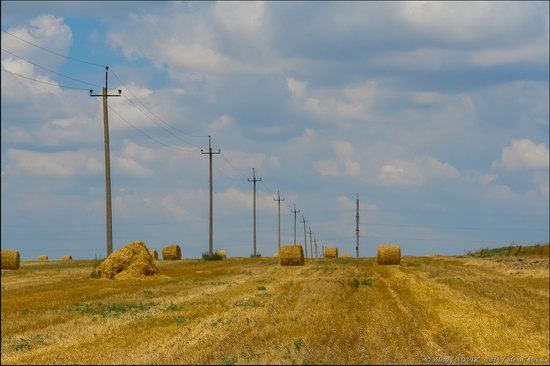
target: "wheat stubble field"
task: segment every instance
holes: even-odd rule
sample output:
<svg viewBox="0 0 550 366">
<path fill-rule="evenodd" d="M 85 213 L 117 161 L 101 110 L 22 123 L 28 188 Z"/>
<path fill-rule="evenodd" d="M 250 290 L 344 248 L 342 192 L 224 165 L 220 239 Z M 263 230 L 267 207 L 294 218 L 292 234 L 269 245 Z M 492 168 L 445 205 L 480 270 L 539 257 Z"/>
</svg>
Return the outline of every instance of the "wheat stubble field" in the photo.
<svg viewBox="0 0 550 366">
<path fill-rule="evenodd" d="M 306 260 L 306 266 L 281 267 L 275 258 L 234 259 L 212 262 L 187 260 L 172 262 L 157 261 L 162 277 L 148 280 L 115 281 L 90 278 L 94 261 L 48 262 L 23 261 L 21 270 L 1 272 L 1 356 L 3 364 L 358 364 L 379 363 L 449 363 L 449 358 L 466 363 L 547 363 L 549 355 L 549 291 L 548 258 L 543 265 L 527 266 L 493 260 L 434 256 L 429 257 L 404 257 L 401 266 L 378 266 L 375 259 Z"/>
</svg>

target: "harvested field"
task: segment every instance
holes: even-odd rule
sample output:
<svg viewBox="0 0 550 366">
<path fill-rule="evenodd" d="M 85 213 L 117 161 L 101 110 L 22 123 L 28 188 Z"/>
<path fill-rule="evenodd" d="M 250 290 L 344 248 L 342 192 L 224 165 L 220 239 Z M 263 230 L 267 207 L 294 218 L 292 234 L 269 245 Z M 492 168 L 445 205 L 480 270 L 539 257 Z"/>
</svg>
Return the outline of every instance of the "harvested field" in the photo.
<svg viewBox="0 0 550 366">
<path fill-rule="evenodd" d="M 95 261 L 22 261 L 18 271 L 2 271 L 1 282 L 1 364 L 311 364 L 430 363 L 434 360 L 449 364 L 449 358 L 461 357 L 464 363 L 515 363 L 546 364 L 549 356 L 549 270 L 541 268 L 523 268 L 521 277 L 506 270 L 518 271 L 510 263 L 442 256 L 437 257 L 402 257 L 400 266 L 378 266 L 375 259 L 307 259 L 304 266 L 280 267 L 278 258 L 231 259 L 220 261 L 187 260 L 158 262 L 161 276 L 145 281 L 116 281 L 90 278 Z"/>
</svg>

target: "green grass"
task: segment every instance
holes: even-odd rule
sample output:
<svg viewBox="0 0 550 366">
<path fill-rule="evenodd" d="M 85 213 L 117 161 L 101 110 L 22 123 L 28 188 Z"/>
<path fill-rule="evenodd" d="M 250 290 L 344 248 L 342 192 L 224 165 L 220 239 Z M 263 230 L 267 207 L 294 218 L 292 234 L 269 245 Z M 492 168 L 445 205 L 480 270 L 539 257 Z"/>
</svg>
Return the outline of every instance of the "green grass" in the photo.
<svg viewBox="0 0 550 366">
<path fill-rule="evenodd" d="M 511 256 L 524 256 L 549 257 L 549 244 L 547 243 L 545 244 L 541 244 L 525 246 L 518 246 L 514 245 L 496 248 L 488 249 L 490 248 L 483 248 L 477 251 L 470 251 L 466 252 L 467 257 L 468 256 L 484 258 L 490 257 Z"/>
</svg>

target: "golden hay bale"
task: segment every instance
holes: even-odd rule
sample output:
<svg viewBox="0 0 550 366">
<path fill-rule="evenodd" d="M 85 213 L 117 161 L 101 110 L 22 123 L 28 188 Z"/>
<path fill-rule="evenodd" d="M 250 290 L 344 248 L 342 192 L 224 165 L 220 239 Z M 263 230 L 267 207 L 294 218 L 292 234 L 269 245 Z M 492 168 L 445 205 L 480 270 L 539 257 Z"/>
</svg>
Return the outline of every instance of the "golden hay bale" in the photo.
<svg viewBox="0 0 550 366">
<path fill-rule="evenodd" d="M 151 255 L 154 258 L 152 259 L 158 260 L 158 252 L 155 250 L 151 250 L 149 251 Z"/>
<path fill-rule="evenodd" d="M 19 251 L 15 250 L 1 250 L 1 269 L 18 269 L 20 265 L 20 255 Z"/>
<path fill-rule="evenodd" d="M 61 260 L 71 260 L 73 259 L 72 256 L 69 255 L 65 255 L 61 257 Z"/>
<path fill-rule="evenodd" d="M 325 258 L 338 258 L 338 248 L 334 247 L 325 247 Z"/>
<path fill-rule="evenodd" d="M 281 246 L 279 252 L 280 264 L 284 266 L 287 265 L 304 265 L 304 256 L 303 249 L 301 245 L 291 245 L 287 246 Z"/>
<path fill-rule="evenodd" d="M 400 265 L 401 253 L 400 246 L 396 245 L 388 245 L 380 244 L 377 249 L 377 263 L 380 265 L 391 265 L 395 264 Z"/>
<path fill-rule="evenodd" d="M 47 255 L 40 255 L 38 258 L 39 261 L 47 261 L 49 259 Z"/>
<path fill-rule="evenodd" d="M 277 252 L 275 253 L 274 253 L 272 257 L 276 258 L 279 257 L 279 253 Z"/>
<path fill-rule="evenodd" d="M 162 248 L 162 254 L 163 260 L 180 260 L 181 258 L 181 250 L 178 244 L 173 244 Z"/>
<path fill-rule="evenodd" d="M 147 247 L 143 242 L 136 241 L 126 244 L 124 247 L 108 256 L 97 268 L 97 275 L 101 278 L 115 279 L 119 280 L 126 279 L 137 279 L 149 276 L 156 276 L 160 273 Z"/>
<path fill-rule="evenodd" d="M 340 257 L 341 258 L 349 258 L 351 257 L 349 253 L 348 252 L 344 252 Z"/>
<path fill-rule="evenodd" d="M 217 254 L 223 258 L 221 259 L 225 259 L 227 258 L 227 254 L 226 250 L 221 249 L 216 251 Z"/>
</svg>

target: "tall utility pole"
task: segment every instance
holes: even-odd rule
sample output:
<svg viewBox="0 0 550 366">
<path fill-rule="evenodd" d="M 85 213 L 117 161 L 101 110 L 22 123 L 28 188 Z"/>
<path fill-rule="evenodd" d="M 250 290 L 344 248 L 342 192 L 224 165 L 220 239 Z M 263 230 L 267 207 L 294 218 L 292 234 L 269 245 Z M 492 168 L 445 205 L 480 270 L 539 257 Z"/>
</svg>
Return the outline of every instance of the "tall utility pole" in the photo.
<svg viewBox="0 0 550 366">
<path fill-rule="evenodd" d="M 204 152 L 201 148 L 201 154 L 209 154 L 209 184 L 210 192 L 209 196 L 210 200 L 209 209 L 209 255 L 213 255 L 213 188 L 212 165 L 212 155 L 220 154 L 222 150 L 218 149 L 217 153 L 212 151 L 211 142 L 211 136 L 207 136 L 209 137 L 209 144 L 208 151 Z"/>
<path fill-rule="evenodd" d="M 311 250 L 310 251 L 312 259 L 314 256 L 313 247 L 312 238 L 312 234 L 311 227 L 309 227 L 309 234 L 310 244 L 310 248 Z"/>
<path fill-rule="evenodd" d="M 359 258 L 359 230 L 360 232 L 359 225 L 359 196 L 357 192 L 356 207 L 356 257 Z"/>
<path fill-rule="evenodd" d="M 281 214 L 280 216 L 281 201 L 284 201 L 285 199 L 286 198 L 281 198 L 280 195 L 279 190 L 277 191 L 278 195 L 276 199 L 273 200 L 278 202 L 278 252 L 280 251 L 281 241 Z"/>
<path fill-rule="evenodd" d="M 294 245 L 296 245 L 296 214 L 300 212 L 298 209 L 297 211 L 294 203 L 294 209 L 290 212 L 294 214 Z"/>
<path fill-rule="evenodd" d="M 315 256 L 318 257 L 319 255 L 318 256 L 318 251 L 317 240 L 315 236 L 314 236 L 315 252 Z"/>
<path fill-rule="evenodd" d="M 304 240 L 305 254 L 306 259 L 308 255 L 307 247 L 307 243 L 306 226 L 306 222 L 304 215 L 302 215 L 302 221 L 301 221 L 304 225 Z"/>
<path fill-rule="evenodd" d="M 256 254 L 256 182 L 262 181 L 262 178 L 258 178 L 258 180 L 255 176 L 255 170 L 253 167 L 253 177 L 252 179 L 248 178 L 248 182 L 253 182 L 254 191 L 253 200 L 253 255 L 255 258 Z"/>
<path fill-rule="evenodd" d="M 105 166 L 106 190 L 106 221 L 107 231 L 106 235 L 107 247 L 107 257 L 113 252 L 112 227 L 112 216 L 111 193 L 110 157 L 108 114 L 108 107 L 107 103 L 108 97 L 119 97 L 121 94 L 121 90 L 118 90 L 118 94 L 108 94 L 108 66 L 105 67 L 105 86 L 102 90 L 102 94 L 93 94 L 93 90 L 90 90 L 90 96 L 95 97 L 102 97 L 103 101 L 103 111 L 104 133 L 104 144 Z"/>
</svg>

